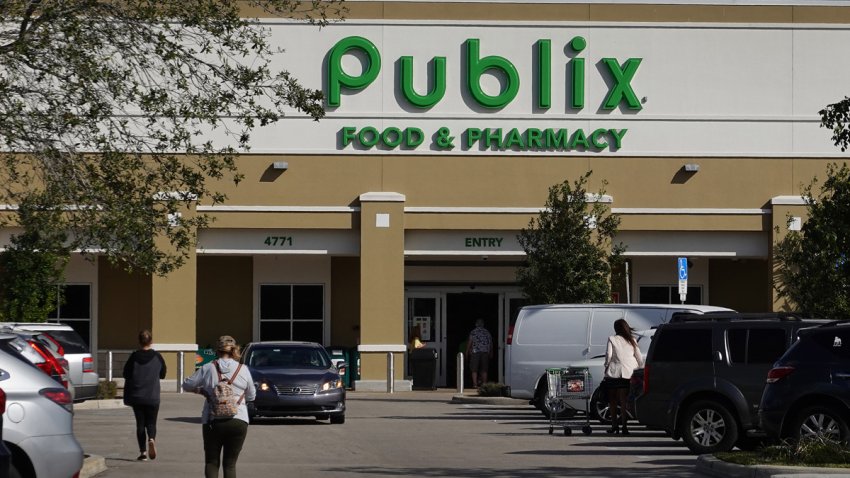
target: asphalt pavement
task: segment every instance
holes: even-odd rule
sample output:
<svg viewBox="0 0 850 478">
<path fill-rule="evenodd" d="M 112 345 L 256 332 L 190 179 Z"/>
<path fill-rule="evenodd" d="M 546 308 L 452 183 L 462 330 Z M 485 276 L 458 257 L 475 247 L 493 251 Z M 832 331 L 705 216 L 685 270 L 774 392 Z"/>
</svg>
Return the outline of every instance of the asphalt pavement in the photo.
<svg viewBox="0 0 850 478">
<path fill-rule="evenodd" d="M 604 426 L 592 422 L 592 434 L 582 434 L 583 418 L 555 425 L 553 434 L 549 435 L 549 423 L 541 413 L 520 400 L 456 397 L 452 390 L 429 392 L 370 393 L 349 392 L 346 424 L 333 425 L 310 418 L 265 419 L 251 426 L 237 468 L 239 476 L 360 477 L 426 477 L 491 478 L 510 477 L 547 478 L 552 476 L 669 478 L 706 476 L 697 471 L 697 458 L 681 442 L 635 425 L 629 437 L 606 435 Z M 204 473 L 200 418 L 203 398 L 192 394 L 164 393 L 158 423 L 158 459 L 139 463 L 132 411 L 118 402 L 88 402 L 75 410 L 75 433 L 89 458 L 89 469 L 82 477 L 167 477 L 200 476 Z M 775 476 L 780 474 L 741 467 L 723 468 L 714 463 L 713 476 Z M 564 424 L 573 431 L 571 436 L 563 435 Z M 92 466 L 97 461 L 106 468 Z M 702 472 L 713 467 L 702 465 Z"/>
</svg>

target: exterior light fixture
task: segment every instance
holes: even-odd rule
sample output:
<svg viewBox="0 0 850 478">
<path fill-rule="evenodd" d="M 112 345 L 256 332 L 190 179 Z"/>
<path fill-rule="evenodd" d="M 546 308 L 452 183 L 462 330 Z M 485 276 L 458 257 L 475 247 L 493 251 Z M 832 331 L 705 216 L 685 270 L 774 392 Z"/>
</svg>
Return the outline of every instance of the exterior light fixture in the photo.
<svg viewBox="0 0 850 478">
<path fill-rule="evenodd" d="M 687 172 L 698 172 L 700 168 L 699 164 L 693 163 L 689 163 L 684 165 L 684 170 Z"/>
<path fill-rule="evenodd" d="M 288 162 L 282 161 L 274 161 L 272 165 L 272 169 L 282 171 L 286 171 L 288 168 Z"/>
</svg>

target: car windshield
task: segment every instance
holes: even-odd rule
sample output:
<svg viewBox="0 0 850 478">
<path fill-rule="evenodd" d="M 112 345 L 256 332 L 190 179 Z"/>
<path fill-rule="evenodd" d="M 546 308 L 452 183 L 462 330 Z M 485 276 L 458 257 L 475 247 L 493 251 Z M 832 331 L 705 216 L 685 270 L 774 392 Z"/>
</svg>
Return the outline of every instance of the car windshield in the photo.
<svg viewBox="0 0 850 478">
<path fill-rule="evenodd" d="M 291 346 L 277 346 L 273 347 L 256 347 L 251 349 L 245 361 L 249 366 L 259 368 L 310 368 L 325 369 L 330 367 L 331 363 L 324 349 L 317 347 Z"/>
</svg>

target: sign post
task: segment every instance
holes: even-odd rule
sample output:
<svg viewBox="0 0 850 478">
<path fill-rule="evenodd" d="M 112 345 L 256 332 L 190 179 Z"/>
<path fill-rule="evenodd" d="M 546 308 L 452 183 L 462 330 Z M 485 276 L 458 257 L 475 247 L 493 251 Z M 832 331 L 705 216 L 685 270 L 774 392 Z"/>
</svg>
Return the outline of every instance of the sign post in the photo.
<svg viewBox="0 0 850 478">
<path fill-rule="evenodd" d="M 687 296 L 688 268 L 688 262 L 686 257 L 679 257 L 677 261 L 678 290 L 681 303 L 684 304 L 686 300 Z"/>
</svg>

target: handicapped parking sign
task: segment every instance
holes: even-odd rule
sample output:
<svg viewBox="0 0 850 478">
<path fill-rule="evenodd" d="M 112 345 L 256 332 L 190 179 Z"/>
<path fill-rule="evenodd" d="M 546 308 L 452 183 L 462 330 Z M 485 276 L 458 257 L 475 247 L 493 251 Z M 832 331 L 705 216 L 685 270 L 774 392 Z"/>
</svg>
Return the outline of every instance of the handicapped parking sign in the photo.
<svg viewBox="0 0 850 478">
<path fill-rule="evenodd" d="M 680 257 L 677 261 L 678 289 L 680 297 L 680 300 L 683 304 L 686 300 L 687 296 L 688 268 L 688 262 L 686 257 Z"/>
</svg>

